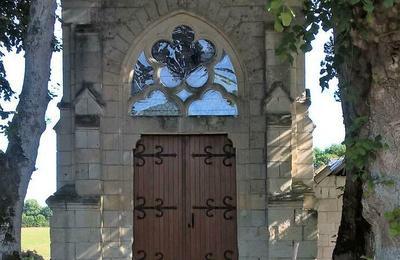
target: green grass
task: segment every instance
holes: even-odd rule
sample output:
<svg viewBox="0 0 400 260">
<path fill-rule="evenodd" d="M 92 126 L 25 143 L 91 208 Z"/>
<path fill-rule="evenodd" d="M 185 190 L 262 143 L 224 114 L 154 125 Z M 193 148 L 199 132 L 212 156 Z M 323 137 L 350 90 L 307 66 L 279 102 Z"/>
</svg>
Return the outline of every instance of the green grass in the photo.
<svg viewBox="0 0 400 260">
<path fill-rule="evenodd" d="M 42 227 L 38 228 L 22 228 L 22 250 L 25 251 L 29 250 L 33 251 L 34 250 L 35 251 L 40 255 L 44 257 L 44 259 L 50 259 L 50 231 L 48 227 Z"/>
</svg>

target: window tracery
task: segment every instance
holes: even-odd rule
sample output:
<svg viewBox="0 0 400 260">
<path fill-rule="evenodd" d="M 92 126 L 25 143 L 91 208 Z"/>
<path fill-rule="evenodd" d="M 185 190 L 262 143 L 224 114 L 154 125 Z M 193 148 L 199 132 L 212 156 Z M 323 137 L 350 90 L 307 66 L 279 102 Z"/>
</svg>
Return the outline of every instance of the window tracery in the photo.
<svg viewBox="0 0 400 260">
<path fill-rule="evenodd" d="M 235 100 L 238 93 L 238 86 L 236 73 L 229 55 L 223 50 L 218 50 L 214 43 L 207 39 L 196 39 L 194 30 L 187 25 L 179 25 L 172 31 L 172 40 L 159 40 L 151 48 L 151 57 L 147 57 L 144 51 L 141 52 L 135 65 L 132 83 L 132 94 L 136 100 L 132 107 L 132 116 L 178 116 L 182 115 L 193 116 L 238 116 L 238 110 Z M 218 51 L 221 53 L 220 60 L 216 60 Z"/>
</svg>

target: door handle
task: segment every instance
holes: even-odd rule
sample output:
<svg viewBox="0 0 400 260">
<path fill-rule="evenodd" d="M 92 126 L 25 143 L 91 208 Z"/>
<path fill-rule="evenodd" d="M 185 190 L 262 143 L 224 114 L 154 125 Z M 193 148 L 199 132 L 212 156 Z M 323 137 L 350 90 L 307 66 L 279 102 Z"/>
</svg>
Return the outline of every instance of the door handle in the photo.
<svg viewBox="0 0 400 260">
<path fill-rule="evenodd" d="M 191 223 L 188 224 L 188 227 L 194 229 L 195 221 L 195 216 L 193 212 L 191 215 Z"/>
</svg>

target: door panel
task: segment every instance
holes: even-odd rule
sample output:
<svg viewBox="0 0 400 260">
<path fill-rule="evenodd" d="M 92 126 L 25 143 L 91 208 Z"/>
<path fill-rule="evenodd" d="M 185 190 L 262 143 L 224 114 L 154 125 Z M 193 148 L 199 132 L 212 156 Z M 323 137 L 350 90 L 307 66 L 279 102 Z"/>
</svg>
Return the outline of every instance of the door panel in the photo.
<svg viewBox="0 0 400 260">
<path fill-rule="evenodd" d="M 178 137 L 153 136 L 142 139 L 137 145 L 135 152 L 135 162 L 134 192 L 135 196 L 134 229 L 134 254 L 137 259 L 183 259 L 183 242 L 184 242 L 182 230 L 183 218 L 183 207 L 182 170 L 180 166 L 182 161 L 182 155 L 180 141 Z"/>
<path fill-rule="evenodd" d="M 211 136 L 189 137 L 190 141 L 188 147 L 190 151 L 186 153 L 188 164 L 186 175 L 187 181 L 186 205 L 190 214 L 194 214 L 195 224 L 193 228 L 189 229 L 187 233 L 191 243 L 190 252 L 191 254 L 189 259 L 197 260 L 210 259 L 237 259 L 236 234 L 236 199 L 235 164 L 234 151 L 232 145 L 226 137 L 217 135 L 219 136 Z"/>
<path fill-rule="evenodd" d="M 145 136 L 139 141 L 135 150 L 135 170 L 134 185 L 135 189 L 134 250 L 134 259 L 198 260 L 211 259 L 237 259 L 236 196 L 235 154 L 231 142 L 223 135 L 191 136 Z"/>
</svg>

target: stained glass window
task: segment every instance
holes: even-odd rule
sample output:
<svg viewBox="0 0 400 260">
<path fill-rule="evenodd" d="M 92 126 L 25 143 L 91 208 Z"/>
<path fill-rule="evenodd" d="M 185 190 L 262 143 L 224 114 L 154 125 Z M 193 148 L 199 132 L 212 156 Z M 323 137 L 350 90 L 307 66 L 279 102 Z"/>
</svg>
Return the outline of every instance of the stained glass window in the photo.
<svg viewBox="0 0 400 260">
<path fill-rule="evenodd" d="M 168 100 L 167 96 L 161 91 L 157 90 L 152 92 L 149 96 L 134 103 L 132 110 L 132 114 L 136 116 L 153 116 L 162 115 L 175 116 L 179 115 L 179 110 L 177 106 L 174 102 Z"/>
<path fill-rule="evenodd" d="M 237 79 L 235 71 L 233 65 L 229 56 L 224 52 L 220 61 L 215 65 L 214 70 L 215 79 L 214 77 L 214 83 L 218 84 L 224 87 L 228 92 L 232 93 L 237 94 L 238 88 L 237 83 Z"/>
<path fill-rule="evenodd" d="M 132 95 L 135 95 L 143 91 L 146 87 L 154 84 L 154 80 L 153 78 L 154 74 L 154 70 L 153 68 L 149 63 L 146 57 L 144 52 L 142 52 L 139 56 L 138 60 L 135 66 L 134 73 L 134 75 L 132 85 Z"/>
<path fill-rule="evenodd" d="M 186 25 L 179 25 L 173 31 L 170 40 L 164 39 L 157 41 L 151 48 L 151 59 L 147 58 L 144 52 L 141 53 L 135 66 L 132 88 L 132 94 L 136 100 L 132 109 L 132 116 L 164 116 L 181 115 L 180 107 L 187 107 L 187 116 L 233 116 L 238 115 L 238 109 L 233 97 L 237 96 L 238 88 L 237 79 L 233 64 L 228 54 L 223 50 L 218 51 L 216 46 L 208 39 L 196 39 L 196 34 L 193 29 Z M 150 95 L 144 96 L 143 90 L 151 88 Z M 220 57 L 216 61 L 218 52 L 220 53 Z M 222 87 L 217 89 L 215 85 Z M 161 91 L 164 87 L 166 91 Z"/>
<path fill-rule="evenodd" d="M 203 94 L 202 98 L 193 102 L 189 107 L 188 112 L 189 116 L 204 116 L 208 115 L 227 116 L 234 116 L 238 114 L 237 107 L 233 102 L 223 97 L 221 93 L 215 90 L 209 90 Z"/>
</svg>

